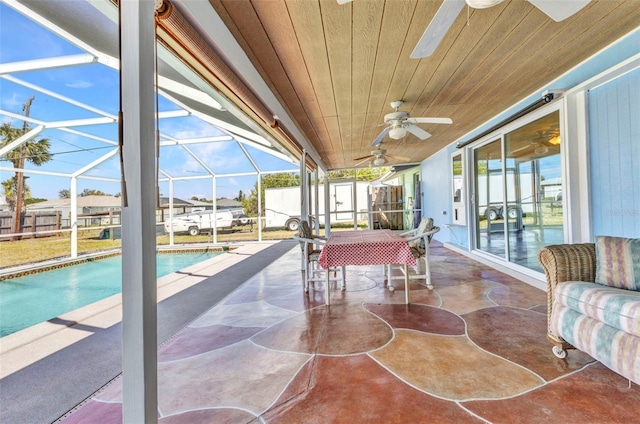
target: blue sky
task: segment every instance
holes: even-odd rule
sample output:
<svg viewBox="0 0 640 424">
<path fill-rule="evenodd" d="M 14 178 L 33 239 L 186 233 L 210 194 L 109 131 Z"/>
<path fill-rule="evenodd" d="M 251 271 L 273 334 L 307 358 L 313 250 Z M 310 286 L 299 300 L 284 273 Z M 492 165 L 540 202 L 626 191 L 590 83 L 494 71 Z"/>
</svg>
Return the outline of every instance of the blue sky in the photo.
<svg viewBox="0 0 640 424">
<path fill-rule="evenodd" d="M 0 114 L 2 122 L 11 121 L 14 127 L 22 127 L 22 120 L 13 118 L 7 114 L 23 115 L 22 107 L 29 97 L 35 96 L 30 111 L 30 117 L 46 122 L 100 117 L 99 113 L 72 105 L 11 80 L 15 78 L 75 100 L 110 115 L 117 115 L 119 90 L 117 71 L 98 63 L 87 65 L 14 73 L 7 78 L 0 78 L 0 109 L 8 113 Z M 0 64 L 70 55 L 83 54 L 82 50 L 43 28 L 4 4 L 0 2 Z M 98 159 L 113 150 L 113 146 L 91 138 L 91 136 L 117 141 L 117 123 L 74 127 L 89 136 L 67 132 L 59 129 L 47 129 L 39 135 L 52 141 L 50 152 L 55 154 L 53 160 L 40 167 L 27 164 L 24 168 L 69 174 Z M 190 149 L 217 174 L 250 172 L 254 169 L 234 140 L 214 143 L 188 145 Z M 159 130 L 170 138 L 181 139 L 225 135 L 220 130 L 194 116 L 160 120 Z M 205 169 L 180 146 L 166 146 L 161 149 L 160 168 L 175 177 L 207 176 Z M 69 178 L 27 174 L 32 197 L 56 199 L 60 190 L 69 188 Z M 174 196 L 187 199 L 196 196 L 211 199 L 213 181 L 209 178 L 175 182 Z M 217 186 L 217 197 L 235 197 L 240 190 L 247 194 L 257 181 L 255 176 L 243 177 L 220 177 Z M 296 171 L 298 166 L 273 157 L 250 146 L 244 146 L 263 171 L 289 169 Z M 83 175 L 101 178 L 119 178 L 120 172 L 117 154 Z M 94 188 L 113 195 L 121 190 L 119 182 L 79 178 L 78 191 Z M 175 111 L 181 108 L 160 96 L 159 111 Z M 160 190 L 164 196 L 169 195 L 169 183 L 160 183 Z M 5 180 L 14 174 L 3 170 L 0 179 Z M 2 161 L 0 166 L 11 167 L 10 162 Z"/>
</svg>

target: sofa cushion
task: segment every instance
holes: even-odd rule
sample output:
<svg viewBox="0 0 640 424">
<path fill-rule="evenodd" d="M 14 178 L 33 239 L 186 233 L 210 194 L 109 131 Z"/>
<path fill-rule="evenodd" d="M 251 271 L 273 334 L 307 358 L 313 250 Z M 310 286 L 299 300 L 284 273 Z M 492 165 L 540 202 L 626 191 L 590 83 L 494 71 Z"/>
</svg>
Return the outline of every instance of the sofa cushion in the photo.
<svg viewBox="0 0 640 424">
<path fill-rule="evenodd" d="M 555 290 L 555 302 L 610 326 L 636 336 L 640 338 L 640 292 L 628 291 L 586 282 L 565 282 L 557 286 Z"/>
<path fill-rule="evenodd" d="M 640 239 L 634 239 L 604 236 L 600 236 L 596 238 L 595 246 L 596 252 L 596 277 L 595 282 L 599 284 L 631 290 L 640 291 Z"/>
<path fill-rule="evenodd" d="M 554 306 L 550 320 L 550 330 L 575 347 L 587 353 L 614 371 L 640 385 L 640 339 L 626 332 L 614 328 L 598 320 L 591 318 L 572 309 L 554 303 Z"/>
</svg>

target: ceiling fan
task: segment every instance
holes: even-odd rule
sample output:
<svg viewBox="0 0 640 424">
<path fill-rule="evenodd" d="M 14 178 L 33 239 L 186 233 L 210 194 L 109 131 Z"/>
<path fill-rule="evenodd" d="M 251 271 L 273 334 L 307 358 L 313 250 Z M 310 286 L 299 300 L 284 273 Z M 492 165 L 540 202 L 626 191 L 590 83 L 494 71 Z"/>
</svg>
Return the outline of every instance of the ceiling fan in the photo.
<svg viewBox="0 0 640 424">
<path fill-rule="evenodd" d="M 410 57 L 416 59 L 431 56 L 457 17 L 459 13 L 467 3 L 471 8 L 482 9 L 494 6 L 505 0 L 443 0 L 442 4 L 438 10 L 413 51 Z M 557 22 L 564 20 L 578 12 L 588 4 L 592 0 L 527 0 L 552 19 Z M 345 4 L 353 0 L 336 0 L 340 4 Z"/>
<path fill-rule="evenodd" d="M 397 140 L 403 138 L 409 132 L 422 140 L 429 138 L 431 134 L 415 125 L 417 123 L 448 124 L 452 124 L 452 120 L 449 118 L 425 117 L 410 117 L 409 112 L 399 111 L 399 109 L 403 104 L 402 100 L 391 102 L 391 106 L 395 111 L 384 116 L 384 123 L 388 125 L 373 141 L 372 146 L 379 146 L 387 133 L 391 139 Z"/>
<path fill-rule="evenodd" d="M 504 0 L 444 0 L 434 17 L 422 36 L 412 53 L 410 57 L 414 59 L 430 56 L 435 50 L 449 29 L 466 3 L 473 8 L 482 9 L 494 6 L 502 2 Z M 574 0 L 570 1 L 562 0 L 527 0 L 552 19 L 557 22 L 564 20 L 576 13 L 587 5 L 592 0 Z"/>
<path fill-rule="evenodd" d="M 406 162 L 410 161 L 410 158 L 399 156 L 391 155 L 386 153 L 386 149 L 382 149 L 380 146 L 376 149 L 371 151 L 370 155 L 365 156 L 353 159 L 356 161 L 355 167 L 356 166 L 368 161 L 370 165 L 379 166 L 383 165 L 387 162 L 386 159 L 387 158 L 395 160 L 402 162 Z"/>
</svg>

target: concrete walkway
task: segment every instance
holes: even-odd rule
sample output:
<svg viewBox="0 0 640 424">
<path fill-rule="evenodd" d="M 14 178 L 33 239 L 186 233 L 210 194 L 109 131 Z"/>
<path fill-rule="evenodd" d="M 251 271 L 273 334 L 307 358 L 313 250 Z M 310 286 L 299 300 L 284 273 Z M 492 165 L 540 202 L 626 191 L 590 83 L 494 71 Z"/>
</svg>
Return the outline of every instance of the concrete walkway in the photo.
<svg viewBox="0 0 640 424">
<path fill-rule="evenodd" d="M 0 423 L 52 423 L 121 373 L 121 319 L 120 294 L 97 303 L 33 327 L 0 339 Z M 248 279 L 293 248 L 294 242 L 284 241 L 276 243 L 248 244 L 230 252 L 162 278 L 158 282 L 158 344 L 162 343 L 213 306 Z"/>
</svg>

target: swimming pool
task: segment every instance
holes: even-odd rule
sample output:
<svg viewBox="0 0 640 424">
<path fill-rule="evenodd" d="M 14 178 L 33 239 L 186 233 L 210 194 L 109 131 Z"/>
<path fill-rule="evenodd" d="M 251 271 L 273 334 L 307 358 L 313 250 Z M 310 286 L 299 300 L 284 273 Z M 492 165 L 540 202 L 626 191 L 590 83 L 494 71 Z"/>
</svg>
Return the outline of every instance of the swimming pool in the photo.
<svg viewBox="0 0 640 424">
<path fill-rule="evenodd" d="M 121 256 L 114 256 L 106 258 L 84 262 L 79 264 L 28 275 L 0 282 L 0 337 L 4 336 L 45 321 L 121 292 L 122 274 L 122 265 Z M 157 278 L 163 276 L 224 253 L 219 251 L 161 254 L 157 254 Z"/>
</svg>

